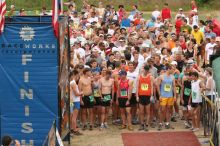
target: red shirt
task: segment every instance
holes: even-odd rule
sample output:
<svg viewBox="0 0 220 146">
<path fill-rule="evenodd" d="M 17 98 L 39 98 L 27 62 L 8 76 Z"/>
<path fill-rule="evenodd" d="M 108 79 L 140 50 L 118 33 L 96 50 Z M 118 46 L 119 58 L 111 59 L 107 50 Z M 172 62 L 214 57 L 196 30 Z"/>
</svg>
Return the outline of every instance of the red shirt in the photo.
<svg viewBox="0 0 220 146">
<path fill-rule="evenodd" d="M 175 25 L 176 29 L 176 33 L 178 36 L 181 30 L 182 22 L 182 21 L 183 20 L 180 19 L 176 20 Z"/>
<path fill-rule="evenodd" d="M 168 8 L 164 8 L 163 7 L 162 12 L 161 16 L 162 14 L 162 18 L 163 20 L 167 19 L 171 19 L 171 10 Z"/>
</svg>

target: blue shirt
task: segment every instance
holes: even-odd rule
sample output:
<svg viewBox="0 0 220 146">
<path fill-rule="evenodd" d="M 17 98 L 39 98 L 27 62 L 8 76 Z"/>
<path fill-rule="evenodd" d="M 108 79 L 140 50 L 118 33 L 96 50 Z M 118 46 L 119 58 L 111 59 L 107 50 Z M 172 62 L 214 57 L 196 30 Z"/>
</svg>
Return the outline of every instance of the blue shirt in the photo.
<svg viewBox="0 0 220 146">
<path fill-rule="evenodd" d="M 128 19 L 122 19 L 121 24 L 121 28 L 124 27 L 130 27 L 130 21 L 131 23 L 130 19 L 126 18 Z"/>
<path fill-rule="evenodd" d="M 173 76 L 171 75 L 169 76 L 165 75 L 164 74 L 163 79 L 161 83 L 160 89 L 161 97 L 166 98 L 173 98 Z"/>
</svg>

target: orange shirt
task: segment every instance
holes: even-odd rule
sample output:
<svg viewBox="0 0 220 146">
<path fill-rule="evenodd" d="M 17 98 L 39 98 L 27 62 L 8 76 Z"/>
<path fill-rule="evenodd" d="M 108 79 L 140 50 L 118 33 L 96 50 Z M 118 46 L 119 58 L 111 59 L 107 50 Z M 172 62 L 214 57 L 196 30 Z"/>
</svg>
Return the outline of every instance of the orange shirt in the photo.
<svg viewBox="0 0 220 146">
<path fill-rule="evenodd" d="M 144 77 L 141 75 L 139 79 L 139 84 L 138 91 L 140 97 L 142 95 L 147 96 L 151 96 L 151 77 L 152 76 L 148 75 L 145 77 Z"/>
</svg>

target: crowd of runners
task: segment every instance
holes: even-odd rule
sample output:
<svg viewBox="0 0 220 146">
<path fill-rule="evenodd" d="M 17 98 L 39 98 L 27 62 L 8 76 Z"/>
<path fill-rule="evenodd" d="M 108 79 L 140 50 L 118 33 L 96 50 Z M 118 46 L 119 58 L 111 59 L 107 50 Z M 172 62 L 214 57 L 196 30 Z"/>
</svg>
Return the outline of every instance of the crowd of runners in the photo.
<svg viewBox="0 0 220 146">
<path fill-rule="evenodd" d="M 184 126 L 194 132 L 199 130 L 200 126 L 200 113 L 202 105 L 202 95 L 208 96 L 211 99 L 215 94 L 215 84 L 212 74 L 212 70 L 209 59 L 211 55 L 219 52 L 220 48 L 220 38 L 218 32 L 215 32 L 212 16 L 207 16 L 204 20 L 200 20 L 199 13 L 195 1 L 191 1 L 191 10 L 183 10 L 181 7 L 174 16 L 166 2 L 161 10 L 157 5 L 153 12 L 150 20 L 146 20 L 137 5 L 133 5 L 131 12 L 126 11 L 123 5 L 116 6 L 108 5 L 103 7 L 101 1 L 97 7 L 84 1 L 81 11 L 77 12 L 74 2 L 67 3 L 70 26 L 71 63 L 70 84 L 71 133 L 77 135 L 81 135 L 79 127 L 83 130 L 94 130 L 94 128 L 101 130 L 108 129 L 108 123 L 119 126 L 119 129 L 123 129 L 134 130 L 134 124 L 140 124 L 139 130 L 149 131 L 151 127 L 159 130 L 176 128 L 170 122 L 176 122 L 177 118 L 184 120 Z"/>
</svg>

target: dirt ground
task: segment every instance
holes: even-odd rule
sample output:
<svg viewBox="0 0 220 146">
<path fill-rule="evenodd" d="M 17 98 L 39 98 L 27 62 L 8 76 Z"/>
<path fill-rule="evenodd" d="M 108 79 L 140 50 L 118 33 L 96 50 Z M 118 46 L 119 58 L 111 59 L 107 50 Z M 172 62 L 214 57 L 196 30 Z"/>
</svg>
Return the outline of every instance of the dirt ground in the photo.
<svg viewBox="0 0 220 146">
<path fill-rule="evenodd" d="M 124 130 L 119 130 L 118 126 L 112 125 L 110 122 L 109 124 L 109 128 L 101 131 L 100 132 L 98 128 L 96 128 L 92 131 L 86 130 L 87 131 L 83 131 L 79 130 L 84 134 L 80 136 L 75 136 L 71 137 L 71 146 L 123 146 L 123 141 L 121 135 L 121 133 L 126 133 L 131 132 L 126 129 Z M 168 130 L 164 129 L 160 132 L 167 131 L 190 131 L 184 128 L 184 124 L 182 120 L 178 119 L 177 122 L 174 123 L 174 122 L 171 123 L 174 128 L 175 126 L 175 129 L 173 130 Z M 206 143 L 209 139 L 209 137 L 206 137 L 206 139 L 203 135 L 203 129 L 199 129 L 201 130 L 197 132 L 195 132 L 195 134 L 198 138 L 198 139 L 201 144 L 201 146 L 210 146 L 208 145 L 210 144 Z M 148 132 L 158 132 L 157 129 L 158 128 L 150 128 Z M 132 132 L 138 132 L 139 125 L 135 125 L 137 126 L 134 126 L 134 131 Z M 67 145 L 69 144 L 64 144 Z"/>
</svg>

